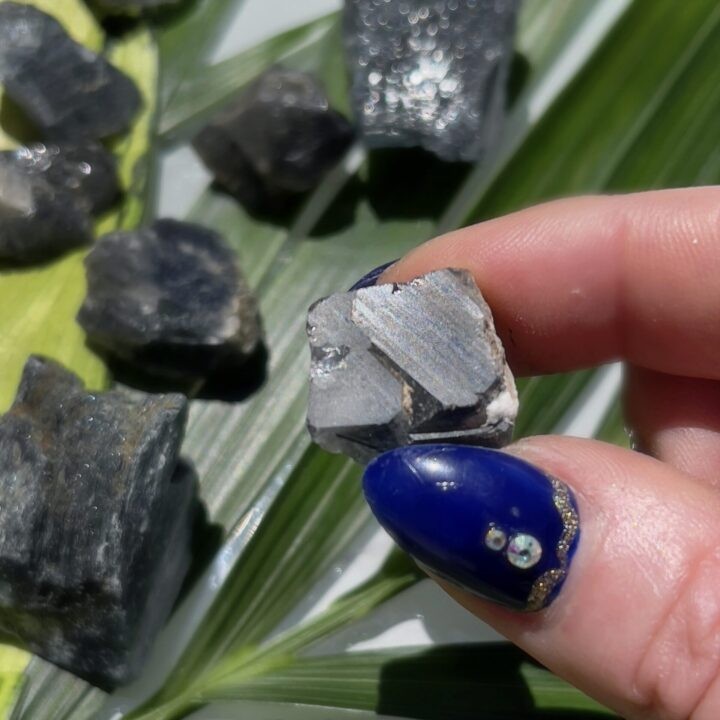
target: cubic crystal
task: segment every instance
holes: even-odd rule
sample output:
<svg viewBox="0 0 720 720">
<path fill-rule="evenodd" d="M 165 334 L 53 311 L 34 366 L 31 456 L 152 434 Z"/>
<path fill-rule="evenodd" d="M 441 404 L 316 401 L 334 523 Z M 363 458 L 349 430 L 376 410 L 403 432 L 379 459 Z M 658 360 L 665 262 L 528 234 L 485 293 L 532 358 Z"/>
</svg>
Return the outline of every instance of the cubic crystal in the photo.
<svg viewBox="0 0 720 720">
<path fill-rule="evenodd" d="M 0 531 L 0 629 L 32 651 L 107 690 L 136 676 L 149 646 L 172 609 L 188 566 L 195 491 L 194 474 L 176 464 L 187 415 L 187 400 L 182 396 L 87 392 L 76 376 L 52 361 L 33 356 L 27 362 L 13 407 L 0 418 L 0 505 L 4 510 Z"/>
<path fill-rule="evenodd" d="M 127 129 L 141 102 L 139 92 L 131 80 L 101 57 L 73 40 L 56 19 L 31 5 L 5 1 L 0 3 L 0 81 L 6 92 L 23 110 L 47 139 L 95 139 L 108 137 Z"/>
<path fill-rule="evenodd" d="M 312 305 L 307 319 L 311 353 L 308 428 L 314 440 L 327 451 L 345 453 L 363 464 L 386 450 L 413 443 L 447 442 L 499 446 L 510 440 L 518 405 L 513 377 L 505 361 L 504 350 L 494 328 L 492 316 L 471 275 L 465 271 L 447 269 L 433 272 L 407 283 L 378 285 L 330 296 Z"/>
<path fill-rule="evenodd" d="M 202 377 L 242 365 L 261 343 L 262 334 L 256 302 L 238 265 L 236 253 L 217 232 L 194 224 L 170 220 L 160 220 L 140 230 L 115 232 L 100 238 L 86 258 L 87 295 L 78 315 L 78 321 L 88 334 L 90 341 L 104 350 L 149 372 L 170 377 Z"/>
<path fill-rule="evenodd" d="M 507 79 L 513 52 L 513 41 L 518 0 L 346 0 L 343 20 L 345 49 L 351 78 L 354 115 L 365 142 L 369 147 L 421 146 L 446 160 L 477 161 L 498 136 L 504 112 Z"/>
</svg>

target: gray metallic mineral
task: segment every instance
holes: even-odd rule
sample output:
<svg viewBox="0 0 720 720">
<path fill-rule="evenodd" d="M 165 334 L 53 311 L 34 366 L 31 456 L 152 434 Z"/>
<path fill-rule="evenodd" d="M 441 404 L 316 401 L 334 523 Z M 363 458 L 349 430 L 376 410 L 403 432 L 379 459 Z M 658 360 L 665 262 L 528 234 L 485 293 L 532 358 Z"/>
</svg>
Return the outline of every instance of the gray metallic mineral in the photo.
<svg viewBox="0 0 720 720">
<path fill-rule="evenodd" d="M 47 139 L 93 139 L 104 138 L 126 130 L 140 106 L 140 95 L 133 82 L 103 58 L 73 40 L 53 17 L 30 5 L 13 2 L 0 2 L 0 81 L 6 92 L 23 110 Z"/>
<path fill-rule="evenodd" d="M 345 0 L 344 19 L 344 40 L 352 84 L 352 99 L 355 117 L 368 147 L 394 147 L 421 146 L 448 161 L 477 161 L 497 136 L 503 116 L 506 83 L 513 52 L 513 41 L 518 0 Z"/>
<path fill-rule="evenodd" d="M 52 361 L 32 356 L 27 362 L 13 407 L 0 418 L 0 506 L 4 509 L 0 526 L 0 629 L 33 652 L 106 689 L 135 677 L 148 647 L 171 611 L 189 563 L 195 477 L 184 468 L 175 470 L 187 414 L 187 401 L 182 395 L 126 395 L 120 392 L 88 393 L 76 376 Z"/>
<path fill-rule="evenodd" d="M 63 184 L 55 185 L 42 173 L 29 171 L 15 153 L 0 153 L 0 260 L 8 260 L 21 263 L 46 260 L 69 249 L 92 242 L 92 222 L 87 207 L 76 194 Z"/>
<path fill-rule="evenodd" d="M 138 231 L 111 233 L 99 239 L 86 258 L 88 293 L 77 319 L 94 344 L 116 356 L 137 365 L 144 371 L 173 378 L 205 377 L 217 371 L 239 367 L 256 349 L 262 338 L 257 305 L 237 263 L 237 255 L 218 233 L 198 225 L 171 220 L 160 220 Z"/>
<path fill-rule="evenodd" d="M 330 452 L 346 454 L 361 463 L 367 463 L 378 454 L 402 445 L 433 442 L 452 442 L 498 447 L 510 441 L 518 406 L 516 388 L 488 307 L 468 271 L 447 269 L 430 273 L 405 284 L 384 284 L 333 295 L 314 304 L 309 311 L 308 324 L 311 358 L 308 428 L 314 441 Z"/>
<path fill-rule="evenodd" d="M 314 78 L 308 74 L 275 67 L 265 72 L 233 103 L 223 111 L 193 139 L 193 146 L 218 183 L 249 206 L 264 206 L 287 197 L 313 189 L 327 172 L 337 163 L 352 141 L 353 134 L 350 124 L 342 115 L 330 108 L 327 96 Z"/>
</svg>

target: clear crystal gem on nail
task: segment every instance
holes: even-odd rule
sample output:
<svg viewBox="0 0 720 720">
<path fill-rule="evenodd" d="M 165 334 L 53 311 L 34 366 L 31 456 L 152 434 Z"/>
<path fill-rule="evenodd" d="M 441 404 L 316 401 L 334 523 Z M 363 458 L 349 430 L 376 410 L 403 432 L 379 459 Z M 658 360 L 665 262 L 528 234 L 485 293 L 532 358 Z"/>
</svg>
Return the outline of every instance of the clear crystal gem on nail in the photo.
<svg viewBox="0 0 720 720">
<path fill-rule="evenodd" d="M 542 555 L 542 547 L 539 541 L 533 536 L 526 534 L 516 534 L 511 538 L 507 548 L 507 558 L 510 563 L 520 569 L 529 569 L 538 563 Z"/>
</svg>

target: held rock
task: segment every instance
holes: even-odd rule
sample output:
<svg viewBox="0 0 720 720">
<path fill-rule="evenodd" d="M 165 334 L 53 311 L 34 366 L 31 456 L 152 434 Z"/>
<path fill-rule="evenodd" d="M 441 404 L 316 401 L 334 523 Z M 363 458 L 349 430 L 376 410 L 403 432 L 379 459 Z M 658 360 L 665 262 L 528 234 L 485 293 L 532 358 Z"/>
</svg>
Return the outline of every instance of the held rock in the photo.
<svg viewBox="0 0 720 720">
<path fill-rule="evenodd" d="M 430 273 L 405 284 L 384 284 L 329 296 L 311 307 L 307 321 L 311 358 L 308 428 L 315 442 L 327 451 L 345 453 L 362 464 L 397 446 L 422 443 L 451 442 L 498 447 L 510 441 L 518 406 L 516 388 L 488 307 L 469 272 L 447 269 Z"/>
</svg>

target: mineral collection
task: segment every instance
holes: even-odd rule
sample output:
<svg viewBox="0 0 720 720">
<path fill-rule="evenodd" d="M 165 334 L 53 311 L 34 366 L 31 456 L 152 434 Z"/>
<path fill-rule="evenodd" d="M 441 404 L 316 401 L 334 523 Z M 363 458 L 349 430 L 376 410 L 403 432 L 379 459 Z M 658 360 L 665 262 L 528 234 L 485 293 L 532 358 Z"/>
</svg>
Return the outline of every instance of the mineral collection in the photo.
<svg viewBox="0 0 720 720">
<path fill-rule="evenodd" d="M 6 92 L 22 109 L 46 139 L 94 139 L 105 138 L 127 129 L 141 102 L 139 93 L 132 81 L 101 57 L 73 40 L 53 17 L 30 5 L 7 1 L 0 3 L 0 81 Z"/>
<path fill-rule="evenodd" d="M 89 393 L 74 374 L 52 361 L 33 356 L 27 362 L 13 407 L 0 418 L 0 505 L 4 509 L 0 532 L 0 629 L 32 651 L 106 689 L 134 678 L 149 646 L 171 610 L 188 566 L 195 490 L 194 475 L 176 463 L 187 414 L 187 401 L 182 395 L 127 395 L 121 392 Z"/>
<path fill-rule="evenodd" d="M 0 258 L 21 262 L 47 259 L 68 249 L 90 242 L 92 238 L 90 214 L 104 211 L 112 205 L 119 193 L 119 188 L 114 159 L 100 144 L 90 141 L 79 143 L 36 143 L 11 151 L 0 152 Z"/>
<path fill-rule="evenodd" d="M 331 296 L 314 303 L 308 314 L 308 333 L 311 351 L 310 394 L 307 423 L 313 440 L 328 451 L 344 453 L 363 464 L 382 452 L 405 444 L 451 442 L 498 447 L 510 440 L 518 407 L 515 385 L 489 309 L 469 272 L 447 269 L 430 273 L 405 284 L 381 284 Z"/>
<path fill-rule="evenodd" d="M 99 239 L 86 259 L 88 293 L 77 318 L 93 343 L 120 358 L 137 365 L 144 371 L 173 378 L 202 377 L 243 364 L 261 342 L 262 334 L 256 302 L 236 262 L 236 255 L 223 238 L 212 230 L 186 222 L 160 220 L 138 231 L 111 233 Z"/>
<path fill-rule="evenodd" d="M 194 138 L 193 146 L 218 183 L 244 203 L 252 207 L 265 207 L 280 203 L 287 198 L 313 189 L 331 167 L 337 163 L 352 141 L 353 134 L 350 124 L 342 115 L 330 108 L 327 96 L 315 80 L 309 74 L 273 67 L 260 77 L 231 105 L 223 111 Z"/>
<path fill-rule="evenodd" d="M 354 114 L 365 142 L 370 147 L 421 146 L 446 160 L 477 161 L 498 135 L 504 111 L 506 82 L 512 56 L 518 0 L 346 0 L 344 14 L 344 40 L 351 77 Z"/>
</svg>

